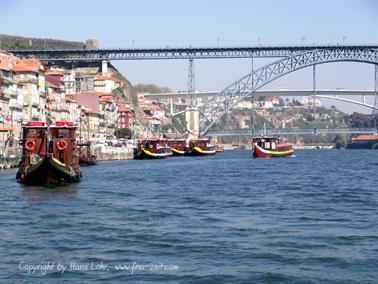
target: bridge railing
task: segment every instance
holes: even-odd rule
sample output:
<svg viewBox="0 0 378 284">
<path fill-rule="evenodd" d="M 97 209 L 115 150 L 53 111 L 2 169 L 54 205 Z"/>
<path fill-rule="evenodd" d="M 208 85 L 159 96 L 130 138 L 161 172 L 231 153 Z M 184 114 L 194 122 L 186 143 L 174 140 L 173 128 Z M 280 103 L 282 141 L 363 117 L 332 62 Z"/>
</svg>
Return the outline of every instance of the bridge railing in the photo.
<svg viewBox="0 0 378 284">
<path fill-rule="evenodd" d="M 205 136 L 259 136 L 263 135 L 274 136 L 303 135 L 307 135 L 330 134 L 378 134 L 378 128 L 337 128 L 333 129 L 329 128 L 309 128 L 307 129 L 273 129 L 265 130 L 261 129 L 257 130 L 244 129 L 240 130 L 211 130 L 207 132 Z"/>
</svg>

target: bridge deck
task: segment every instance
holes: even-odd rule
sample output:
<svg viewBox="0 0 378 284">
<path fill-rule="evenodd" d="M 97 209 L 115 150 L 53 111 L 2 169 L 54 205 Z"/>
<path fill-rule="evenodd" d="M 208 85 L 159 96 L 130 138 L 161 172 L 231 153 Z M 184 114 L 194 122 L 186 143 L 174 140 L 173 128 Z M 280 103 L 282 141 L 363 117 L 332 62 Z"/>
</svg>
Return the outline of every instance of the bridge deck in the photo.
<svg viewBox="0 0 378 284">
<path fill-rule="evenodd" d="M 196 48 L 192 47 L 174 48 L 168 46 L 164 48 L 140 48 L 118 49 L 108 49 L 88 50 L 84 49 L 46 50 L 12 50 L 9 51 L 22 58 L 27 58 L 33 56 L 41 60 L 52 61 L 66 60 L 71 61 L 84 61 L 113 60 L 140 60 L 163 59 L 200 59 L 223 58 L 252 58 L 285 57 L 290 56 L 307 51 L 321 49 L 343 49 L 366 48 L 377 49 L 378 45 L 321 45 L 305 46 L 307 45 L 297 46 L 293 45 L 291 46 L 263 46 L 241 47 L 200 47 Z"/>
<path fill-rule="evenodd" d="M 325 129 L 320 129 L 314 128 L 312 129 L 282 129 L 258 130 L 253 131 L 249 129 L 239 130 L 211 130 L 206 133 L 205 136 L 260 136 L 264 134 L 274 136 L 302 135 L 332 134 L 374 134 L 378 133 L 378 128 L 347 128 Z"/>
</svg>

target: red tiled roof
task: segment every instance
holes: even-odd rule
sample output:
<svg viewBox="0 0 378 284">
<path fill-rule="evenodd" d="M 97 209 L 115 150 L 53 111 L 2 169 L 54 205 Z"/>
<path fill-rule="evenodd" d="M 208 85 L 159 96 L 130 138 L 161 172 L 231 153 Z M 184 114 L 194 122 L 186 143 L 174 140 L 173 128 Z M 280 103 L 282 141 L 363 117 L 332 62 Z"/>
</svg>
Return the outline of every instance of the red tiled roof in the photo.
<svg viewBox="0 0 378 284">
<path fill-rule="evenodd" d="M 120 82 L 122 81 L 114 77 L 108 76 L 98 76 L 94 78 L 94 81 L 101 81 L 110 80 L 116 82 Z"/>
<path fill-rule="evenodd" d="M 85 109 L 84 112 L 90 114 L 99 114 L 99 112 L 91 109 Z"/>
<path fill-rule="evenodd" d="M 41 70 L 43 70 L 43 66 L 39 60 L 35 59 L 19 59 L 18 61 L 17 59 L 17 64 L 13 67 L 13 71 L 16 72 L 32 72 L 37 73 Z"/>
<path fill-rule="evenodd" d="M 101 96 L 100 99 L 100 101 L 105 102 L 113 102 L 114 100 L 113 96 Z"/>
<path fill-rule="evenodd" d="M 100 97 L 96 95 L 92 95 L 81 93 L 76 93 L 78 94 L 74 94 L 73 97 L 77 102 L 80 105 L 90 109 L 99 111 L 99 105 Z"/>
<path fill-rule="evenodd" d="M 60 79 L 50 75 L 45 75 L 46 84 L 50 87 L 60 89 L 60 85 L 61 81 Z"/>
<path fill-rule="evenodd" d="M 14 72 L 32 72 L 37 73 L 39 72 L 39 68 L 38 66 L 30 65 L 18 64 L 14 66 L 13 69 Z"/>
<path fill-rule="evenodd" d="M 131 109 L 127 107 L 118 107 L 118 111 L 121 112 L 129 112 Z"/>
<path fill-rule="evenodd" d="M 60 89 L 60 87 L 51 82 L 47 81 L 46 84 L 48 87 L 56 89 Z"/>
<path fill-rule="evenodd" d="M 44 74 L 52 76 L 64 76 L 64 74 L 60 72 L 56 71 L 48 71 Z"/>
<path fill-rule="evenodd" d="M 94 95 L 99 97 L 106 96 L 110 96 L 114 97 L 113 96 L 111 93 L 105 92 L 89 91 L 83 91 L 85 92 L 76 93 L 75 95 L 79 94 L 82 95 Z"/>
</svg>

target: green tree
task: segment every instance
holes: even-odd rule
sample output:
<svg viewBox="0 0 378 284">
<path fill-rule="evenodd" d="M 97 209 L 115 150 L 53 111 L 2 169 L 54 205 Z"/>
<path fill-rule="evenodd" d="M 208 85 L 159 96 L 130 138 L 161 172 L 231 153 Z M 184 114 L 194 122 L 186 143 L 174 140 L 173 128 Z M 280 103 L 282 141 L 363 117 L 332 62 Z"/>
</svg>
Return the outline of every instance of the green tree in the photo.
<svg viewBox="0 0 378 284">
<path fill-rule="evenodd" d="M 336 149 L 338 149 L 345 148 L 347 144 L 347 141 L 341 137 L 338 133 L 333 140 L 332 142 L 335 143 L 336 147 Z"/>
<path fill-rule="evenodd" d="M 132 137 L 132 133 L 131 129 L 127 128 L 120 128 L 115 131 L 115 135 L 117 138 L 118 139 L 122 138 L 129 139 Z"/>
</svg>

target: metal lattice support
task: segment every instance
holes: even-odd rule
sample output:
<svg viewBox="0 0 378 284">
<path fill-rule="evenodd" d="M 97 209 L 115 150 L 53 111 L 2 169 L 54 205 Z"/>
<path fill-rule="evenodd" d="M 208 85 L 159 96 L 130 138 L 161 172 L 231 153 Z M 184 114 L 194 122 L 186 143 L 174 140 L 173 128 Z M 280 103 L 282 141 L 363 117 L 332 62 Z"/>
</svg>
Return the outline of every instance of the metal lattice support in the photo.
<svg viewBox="0 0 378 284">
<path fill-rule="evenodd" d="M 195 80 L 194 67 L 194 63 L 193 59 L 190 59 L 189 61 L 188 74 L 188 101 L 190 106 L 193 107 L 194 107 L 196 103 L 195 88 Z"/>
<path fill-rule="evenodd" d="M 215 96 L 208 100 L 200 109 L 201 116 L 200 131 L 202 136 L 213 127 L 218 120 L 234 107 L 243 99 L 250 96 L 254 92 L 271 82 L 281 77 L 290 73 L 304 68 L 313 65 L 325 63 L 346 61 L 367 63 L 374 64 L 378 64 L 377 58 L 378 48 L 346 48 L 338 47 L 319 50 L 313 50 L 279 60 L 264 66 L 246 75 L 233 83 L 224 89 Z"/>
<path fill-rule="evenodd" d="M 374 86 L 375 96 L 374 101 L 373 118 L 375 123 L 375 127 L 377 128 L 378 131 L 378 111 L 377 113 L 378 107 L 378 64 L 377 64 L 373 67 L 375 67 L 374 76 Z M 377 52 L 376 57 L 377 63 L 378 61 L 378 54 Z"/>
</svg>

